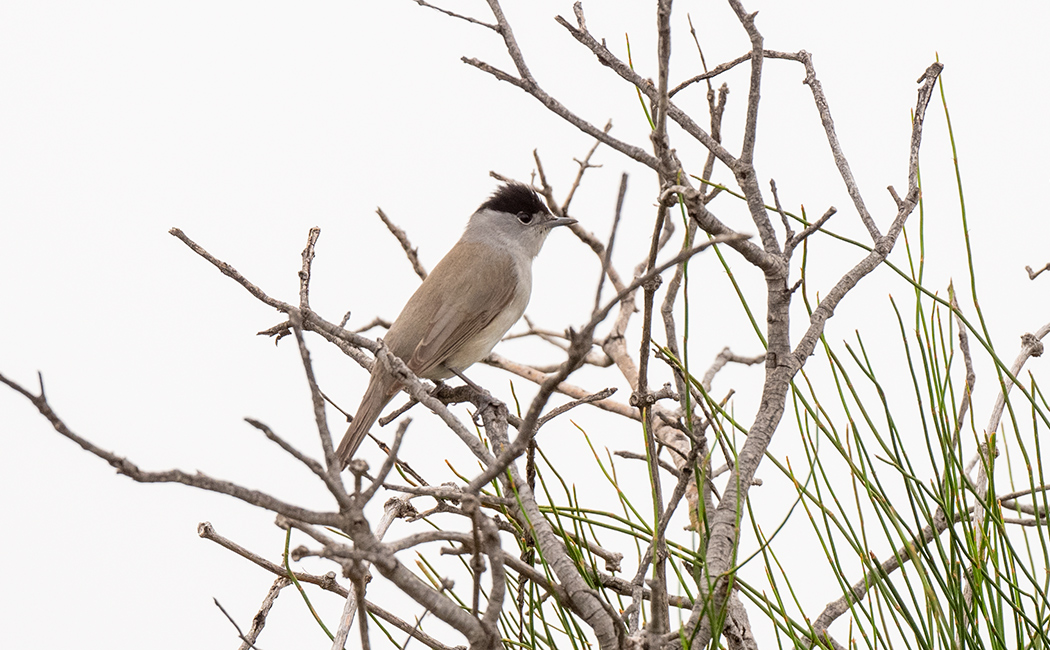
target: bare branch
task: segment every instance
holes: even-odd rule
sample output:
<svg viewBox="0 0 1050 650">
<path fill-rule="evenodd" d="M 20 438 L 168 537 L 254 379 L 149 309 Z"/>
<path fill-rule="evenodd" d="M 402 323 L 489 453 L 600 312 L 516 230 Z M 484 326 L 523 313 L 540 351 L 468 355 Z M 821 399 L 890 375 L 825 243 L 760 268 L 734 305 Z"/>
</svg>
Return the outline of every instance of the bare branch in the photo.
<svg viewBox="0 0 1050 650">
<path fill-rule="evenodd" d="M 493 353 L 484 361 L 490 365 L 500 368 L 538 384 L 543 384 L 549 377 L 551 373 L 545 373 L 528 366 L 516 363 L 497 354 Z M 621 403 L 606 399 L 602 399 L 595 402 L 588 402 L 601 409 L 626 417 L 634 419 L 638 418 L 636 409 Z M 555 388 L 558 392 L 579 400 L 585 399 L 592 394 L 589 390 L 563 382 Z"/>
<path fill-rule="evenodd" d="M 245 418 L 246 422 L 262 432 L 267 438 L 276 443 L 287 453 L 305 465 L 326 484 L 330 492 L 340 500 L 339 493 L 346 497 L 345 489 L 339 478 L 332 479 L 331 475 L 315 460 L 304 455 L 289 443 L 275 433 L 266 424 L 251 418 Z"/>
<path fill-rule="evenodd" d="M 820 230 L 825 223 L 837 212 L 836 208 L 832 206 L 816 221 L 807 226 L 799 233 L 790 239 L 785 246 L 785 255 L 790 257 L 797 245 L 814 233 Z"/>
<path fill-rule="evenodd" d="M 420 261 L 418 255 L 418 248 L 412 246 L 410 241 L 406 233 L 392 222 L 382 209 L 377 207 L 376 211 L 379 217 L 398 241 L 412 266 L 413 270 L 422 281 L 426 279 L 427 273 Z"/>
<path fill-rule="evenodd" d="M 747 33 L 752 44 L 750 85 L 749 90 L 746 123 L 744 130 L 744 137 L 739 162 L 750 167 L 753 161 L 754 148 L 757 138 L 757 125 L 762 71 L 764 58 L 763 53 L 763 37 L 754 25 L 755 13 L 748 14 L 739 0 L 729 0 L 730 5 Z M 735 172 L 739 173 L 737 168 L 733 168 Z"/>
<path fill-rule="evenodd" d="M 333 448 L 331 435 L 327 423 L 327 416 L 325 410 L 325 401 L 317 384 L 309 351 L 302 336 L 302 318 L 299 310 L 289 311 L 289 318 L 298 347 L 310 390 L 315 420 L 326 462 L 327 472 L 331 479 L 325 483 L 338 487 L 332 492 L 343 508 L 349 507 L 349 498 L 342 486 L 339 474 L 342 469 L 342 465 L 336 458 Z"/>
<path fill-rule="evenodd" d="M 901 231 L 905 221 L 918 202 L 917 163 L 924 115 L 932 94 L 933 87 L 942 66 L 934 63 L 923 75 L 918 93 L 909 154 L 909 192 L 887 234 L 879 238 L 873 250 L 841 278 L 811 314 L 809 328 L 792 351 L 783 351 L 789 341 L 786 326 L 790 293 L 782 279 L 776 283 L 766 282 L 773 294 L 767 321 L 769 328 L 769 347 L 766 358 L 767 380 L 763 390 L 762 405 L 738 455 L 739 460 L 727 484 L 725 494 L 711 518 L 710 527 L 711 534 L 705 562 L 704 573 L 716 588 L 709 594 L 705 583 L 700 584 L 702 593 L 684 628 L 687 635 L 695 635 L 692 642 L 704 646 L 710 638 L 710 622 L 704 615 L 705 611 L 719 611 L 727 597 L 725 576 L 731 565 L 739 529 L 736 525 L 738 504 L 745 502 L 756 471 L 783 413 L 785 396 L 791 379 L 812 353 L 828 319 L 832 316 L 837 305 L 853 287 L 885 260 Z M 780 293 L 784 298 L 777 300 L 775 293 Z"/>
<path fill-rule="evenodd" d="M 1045 266 L 1034 272 L 1031 266 L 1025 266 L 1025 269 L 1027 272 L 1030 280 L 1033 280 L 1045 271 L 1050 270 L 1050 263 L 1047 263 Z"/>
<path fill-rule="evenodd" d="M 665 513 L 653 425 L 653 412 L 652 407 L 656 400 L 649 390 L 648 364 L 651 353 L 650 349 L 655 292 L 659 285 L 658 276 L 654 276 L 653 280 L 643 284 L 643 309 L 642 332 L 640 341 L 638 382 L 636 390 L 631 399 L 632 405 L 638 407 L 642 418 L 645 447 L 649 451 L 648 470 L 654 516 L 661 521 Z M 641 562 L 633 583 L 638 587 L 633 598 L 636 614 L 630 617 L 630 628 L 632 633 L 640 631 L 638 613 L 641 603 L 641 585 L 651 560 L 653 571 L 653 598 L 650 610 L 652 633 L 657 635 L 665 633 L 669 630 L 669 613 L 667 603 L 666 574 L 666 542 L 663 529 L 657 529 L 650 542 L 649 549 Z M 649 255 L 646 265 L 649 272 L 655 267 L 659 246 L 660 233 L 667 218 L 667 209 L 662 202 L 658 205 L 656 221 L 650 243 Z M 666 78 L 664 84 L 664 108 L 666 108 Z M 665 5 L 661 2 L 660 16 Z"/>
<path fill-rule="evenodd" d="M 374 352 L 377 348 L 377 343 L 367 338 L 351 333 L 334 324 L 327 322 L 311 310 L 300 310 L 303 328 L 318 333 L 339 347 L 342 351 L 365 367 L 370 366 L 367 357 L 356 348 L 363 348 Z M 257 299 L 281 312 L 288 314 L 295 308 L 290 304 L 271 298 L 257 286 L 250 282 L 230 265 L 218 259 L 185 235 L 179 228 L 173 228 L 168 232 L 179 239 L 196 253 L 243 287 Z M 276 335 L 280 338 L 280 332 L 289 330 L 291 323 L 285 323 L 263 331 L 259 334 Z"/>
<path fill-rule="evenodd" d="M 498 33 L 500 31 L 499 26 L 483 22 L 470 17 L 461 15 L 451 11 L 430 4 L 422 0 L 412 0 L 417 3 L 417 5 L 433 9 L 443 14 L 474 24 L 490 29 Z"/>
<path fill-rule="evenodd" d="M 619 451 L 613 452 L 613 455 L 627 459 L 645 461 L 649 459 L 643 454 L 621 450 Z M 667 471 L 677 478 L 683 474 L 671 464 L 662 459 L 658 459 L 659 466 Z"/>
<path fill-rule="evenodd" d="M 590 161 L 602 141 L 596 140 L 594 144 L 582 160 L 573 159 L 579 164 L 579 170 L 566 196 L 561 205 L 561 211 L 563 215 L 568 213 L 570 205 L 587 169 L 601 167 L 601 165 L 592 164 Z M 612 122 L 610 119 L 603 128 L 603 132 L 608 133 L 612 127 Z"/>
<path fill-rule="evenodd" d="M 245 636 L 240 627 L 235 620 L 225 609 L 220 603 L 217 598 L 212 598 L 215 604 L 235 628 L 238 636 L 243 642 L 240 647 L 245 650 L 251 649 L 258 650 L 254 644 L 254 642 L 265 623 L 266 618 L 274 600 L 281 587 L 285 586 L 291 582 L 280 578 L 279 577 L 269 591 L 263 605 L 253 619 L 253 625 L 250 632 L 250 638 Z"/>
<path fill-rule="evenodd" d="M 578 116 L 535 84 L 524 81 L 475 58 L 462 57 L 463 62 L 491 75 L 498 79 L 519 87 L 542 103 L 546 108 L 585 133 L 595 138 L 614 149 L 650 168 L 656 169 L 659 163 L 656 158 L 639 147 L 629 144 L 611 136 L 591 123 Z"/>
<path fill-rule="evenodd" d="M 556 417 L 582 404 L 592 404 L 604 400 L 614 394 L 618 390 L 612 387 L 601 390 L 595 393 L 573 401 L 553 409 L 538 420 L 536 426 L 537 430 Z"/>
<path fill-rule="evenodd" d="M 990 435 L 997 430 L 1003 413 L 1008 395 L 1014 384 L 1010 377 L 1018 377 L 1021 370 L 1029 358 L 1041 356 L 1044 350 L 1042 340 L 1050 331 L 1050 323 L 1046 323 L 1034 333 L 1025 333 L 1021 338 L 1022 342 L 1021 349 L 1010 368 L 1009 376 L 1003 378 L 1003 387 L 998 394 L 988 423 L 985 429 L 986 435 Z"/>
<path fill-rule="evenodd" d="M 485 429 L 494 448 L 499 454 L 499 465 L 502 469 L 496 473 L 504 483 L 506 488 L 515 492 L 522 508 L 520 524 L 530 531 L 544 558 L 545 563 L 557 577 L 565 591 L 566 597 L 563 602 L 579 615 L 594 631 L 600 647 L 604 650 L 622 647 L 624 631 L 619 624 L 619 615 L 585 583 L 574 562 L 566 553 L 560 539 L 541 512 L 530 487 L 521 477 L 511 460 L 518 455 L 507 450 L 511 445 L 508 439 L 505 418 L 501 418 L 497 408 L 487 408 L 482 410 Z M 544 387 L 549 392 L 556 379 L 544 382 L 539 397 L 533 401 L 525 421 L 536 421 L 532 413 L 542 407 Z M 477 491 L 492 478 L 485 480 L 484 474 L 472 480 L 467 490 Z M 531 437 L 526 434 L 531 432 L 527 424 L 516 438 L 515 443 Z M 511 475 L 508 480 L 504 470 Z"/>
<path fill-rule="evenodd" d="M 642 77 L 631 69 L 627 63 L 620 60 L 608 50 L 604 43 L 597 40 L 588 32 L 576 28 L 559 15 L 555 20 L 569 31 L 571 35 L 595 54 L 601 64 L 608 67 L 637 88 L 653 102 L 659 101 L 657 90 Z M 667 115 L 721 160 L 725 164 L 732 169 L 736 167 L 736 158 L 694 122 L 690 116 L 668 101 L 667 106 Z M 644 163 L 656 171 L 660 171 L 658 160 L 647 155 L 651 162 Z"/>
<path fill-rule="evenodd" d="M 311 270 L 312 264 L 315 254 L 315 246 L 320 234 L 320 228 L 314 227 L 309 231 L 307 244 L 302 253 L 303 264 L 299 274 L 300 282 L 300 310 L 309 310 L 309 285 L 311 277 Z"/>
<path fill-rule="evenodd" d="M 198 525 L 198 535 L 202 538 L 214 542 L 277 576 L 286 577 L 287 573 L 284 567 L 269 561 L 217 533 L 210 522 L 203 522 Z M 316 576 L 308 573 L 296 572 L 294 577 L 301 582 L 314 584 L 325 590 L 344 596 L 348 593 L 337 583 L 335 574 L 331 572 L 323 576 Z"/>
<path fill-rule="evenodd" d="M 595 297 L 595 302 L 592 316 L 597 313 L 600 305 L 601 295 L 605 277 L 609 272 L 611 261 L 611 256 L 616 235 L 621 219 L 624 200 L 626 195 L 628 175 L 623 172 L 621 179 L 616 205 L 613 222 L 608 241 L 605 247 L 602 262 L 602 271 L 599 279 Z M 617 287 L 617 291 L 622 291 L 622 287 Z"/>
<path fill-rule="evenodd" d="M 785 230 L 785 257 L 791 257 L 787 251 L 787 246 L 794 237 L 794 233 L 790 222 L 781 205 L 775 182 L 772 178 L 770 181 L 770 188 L 773 195 L 775 208 L 777 212 L 780 216 Z"/>
<path fill-rule="evenodd" d="M 179 239 L 197 254 L 208 261 L 224 274 L 234 280 L 260 301 L 284 313 L 288 313 L 293 307 L 287 303 L 271 298 L 257 286 L 250 282 L 232 266 L 216 258 L 189 238 L 179 228 L 171 228 L 168 233 Z"/>
<path fill-rule="evenodd" d="M 341 519 L 339 513 L 327 513 L 308 510 L 280 500 L 260 491 L 248 489 L 234 483 L 210 477 L 200 472 L 189 474 L 179 470 L 152 472 L 143 471 L 127 459 L 100 448 L 72 431 L 53 410 L 43 396 L 34 395 L 17 383 L 0 374 L 0 381 L 25 397 L 52 425 L 57 432 L 73 441 L 86 451 L 104 460 L 120 473 L 139 483 L 179 483 L 207 491 L 228 495 L 258 507 L 305 521 L 322 525 L 338 526 Z"/>
<path fill-rule="evenodd" d="M 399 424 L 392 447 L 385 460 L 383 465 L 377 473 L 376 477 L 365 491 L 360 494 L 360 504 L 367 503 L 375 494 L 378 489 L 383 483 L 396 462 L 399 449 L 408 427 L 412 422 L 411 418 L 407 418 Z M 381 538 L 383 535 L 377 535 Z"/>
<path fill-rule="evenodd" d="M 828 103 L 819 80 L 816 75 L 811 55 L 804 50 L 799 52 L 799 60 L 805 68 L 806 76 L 803 83 L 810 87 L 823 126 L 837 167 L 863 224 L 867 229 L 873 241 L 878 241 L 881 235 L 865 204 L 856 181 L 838 139 Z"/>
<path fill-rule="evenodd" d="M 701 380 L 701 384 L 706 391 L 710 391 L 713 380 L 717 373 L 729 363 L 738 363 L 746 365 L 753 365 L 764 361 L 765 355 L 763 354 L 751 357 L 746 357 L 735 354 L 729 347 L 725 347 L 716 357 L 712 364 L 706 372 Z"/>
</svg>

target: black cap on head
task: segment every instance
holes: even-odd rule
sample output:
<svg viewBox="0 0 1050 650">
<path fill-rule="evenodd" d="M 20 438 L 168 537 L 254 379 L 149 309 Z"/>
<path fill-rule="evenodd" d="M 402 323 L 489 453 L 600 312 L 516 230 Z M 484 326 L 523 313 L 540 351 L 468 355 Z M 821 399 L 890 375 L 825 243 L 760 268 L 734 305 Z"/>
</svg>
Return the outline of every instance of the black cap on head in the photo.
<svg viewBox="0 0 1050 650">
<path fill-rule="evenodd" d="M 507 183 L 496 190 L 489 199 L 479 206 L 479 210 L 486 209 L 513 214 L 525 213 L 532 214 L 539 212 L 549 213 L 545 205 L 537 194 L 526 185 L 518 183 Z"/>
</svg>

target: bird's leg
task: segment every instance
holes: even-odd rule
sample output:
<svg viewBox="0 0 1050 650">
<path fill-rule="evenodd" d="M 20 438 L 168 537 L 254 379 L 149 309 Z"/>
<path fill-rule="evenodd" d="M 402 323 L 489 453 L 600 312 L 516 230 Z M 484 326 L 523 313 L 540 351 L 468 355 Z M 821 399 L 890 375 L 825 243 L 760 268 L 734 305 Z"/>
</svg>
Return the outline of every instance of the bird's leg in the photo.
<svg viewBox="0 0 1050 650">
<path fill-rule="evenodd" d="M 488 391 L 483 388 L 471 380 L 458 370 L 450 368 L 446 368 L 451 372 L 461 379 L 469 386 L 479 393 L 484 394 L 488 394 Z"/>
<path fill-rule="evenodd" d="M 410 397 L 408 402 L 390 414 L 379 419 L 378 423 L 381 427 L 385 426 L 409 410 L 414 406 L 419 403 L 416 399 Z M 434 387 L 429 391 L 431 395 L 438 397 L 444 387 L 444 382 L 437 380 Z"/>
</svg>

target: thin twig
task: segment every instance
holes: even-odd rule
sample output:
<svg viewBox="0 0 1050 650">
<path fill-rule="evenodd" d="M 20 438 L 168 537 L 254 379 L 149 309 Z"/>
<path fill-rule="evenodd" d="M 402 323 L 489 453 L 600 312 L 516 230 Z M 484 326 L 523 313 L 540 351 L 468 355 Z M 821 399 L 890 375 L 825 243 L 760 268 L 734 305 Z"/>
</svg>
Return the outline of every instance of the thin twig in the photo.
<svg viewBox="0 0 1050 650">
<path fill-rule="evenodd" d="M 499 32 L 499 27 L 470 17 L 461 15 L 451 11 L 430 4 L 422 0 L 412 0 L 420 6 L 430 8 L 446 15 L 474 24 Z"/>
<path fill-rule="evenodd" d="M 311 357 L 302 334 L 302 319 L 300 310 L 289 311 L 289 318 L 297 344 L 310 391 L 315 421 L 326 463 L 327 473 L 330 479 L 326 484 L 342 507 L 346 509 L 349 505 L 349 498 L 342 484 L 339 475 L 342 469 L 342 463 L 336 458 L 332 443 L 332 437 L 327 422 L 327 415 L 325 409 L 325 401 L 320 392 L 313 369 Z"/>
<path fill-rule="evenodd" d="M 277 444 L 287 453 L 305 465 L 316 475 L 324 481 L 331 491 L 334 487 L 329 484 L 331 478 L 320 463 L 313 459 L 306 456 L 293 446 L 275 433 L 265 424 L 257 420 L 250 418 L 245 418 L 245 421 L 255 428 L 259 430 L 269 439 Z M 340 483 L 339 488 L 343 488 Z"/>
<path fill-rule="evenodd" d="M 770 187 L 774 200 L 774 204 L 777 212 L 780 216 L 785 230 L 785 256 L 790 256 L 787 250 L 787 246 L 795 236 L 790 222 L 781 205 L 775 180 L 770 179 Z"/>
<path fill-rule="evenodd" d="M 591 163 L 590 161 L 600 144 L 601 140 L 596 140 L 594 144 L 582 160 L 574 159 L 579 165 L 579 169 L 567 194 L 560 207 L 563 215 L 568 213 L 570 205 L 587 169 L 594 168 L 600 168 L 601 165 Z M 612 127 L 612 122 L 610 119 L 603 128 L 603 133 L 609 133 Z"/>
<path fill-rule="evenodd" d="M 838 139 L 828 103 L 819 80 L 816 75 L 811 56 L 807 51 L 799 51 L 797 60 L 803 64 L 806 74 L 803 83 L 810 87 L 815 103 L 831 149 L 834 160 L 862 222 L 867 229 L 873 241 L 878 241 L 881 235 L 865 204 L 859 188 Z"/>
<path fill-rule="evenodd" d="M 379 217 L 398 241 L 411 264 L 414 271 L 421 280 L 425 280 L 427 276 L 427 272 L 421 263 L 418 256 L 418 248 L 413 247 L 406 233 L 392 222 L 381 208 L 377 207 L 376 211 Z"/>
<path fill-rule="evenodd" d="M 146 472 L 125 458 L 101 448 L 73 432 L 53 410 L 43 395 L 34 395 L 19 384 L 0 374 L 0 381 L 22 395 L 34 405 L 42 416 L 50 422 L 56 431 L 74 442 L 86 451 L 104 460 L 118 472 L 139 483 L 179 483 L 207 491 L 225 494 L 261 508 L 320 525 L 338 526 L 341 520 L 340 514 L 313 511 L 282 501 L 260 491 L 248 489 L 234 483 L 210 477 L 200 472 L 191 474 L 175 469 L 158 472 Z M 42 375 L 40 381 L 42 387 Z"/>
<path fill-rule="evenodd" d="M 613 137 L 589 122 L 581 118 L 547 93 L 534 83 L 513 76 L 480 60 L 474 58 L 462 57 L 463 62 L 491 75 L 500 81 L 504 81 L 520 88 L 535 98 L 550 110 L 583 132 L 599 140 L 608 146 L 651 168 L 656 169 L 659 163 L 653 156 L 641 148 Z"/>
<path fill-rule="evenodd" d="M 538 429 L 551 420 L 560 415 L 582 404 L 590 404 L 604 400 L 617 392 L 616 387 L 610 387 L 563 405 L 551 410 L 538 420 L 536 427 Z"/>
<path fill-rule="evenodd" d="M 273 563 L 217 533 L 210 522 L 201 522 L 198 526 L 198 535 L 202 538 L 216 543 L 275 575 L 281 577 L 287 577 L 287 571 L 283 566 Z M 347 591 L 337 583 L 335 574 L 331 572 L 323 576 L 318 576 L 302 572 L 294 572 L 295 577 L 298 581 L 316 585 L 327 591 L 346 597 Z"/>
<path fill-rule="evenodd" d="M 222 613 L 236 629 L 238 637 L 243 641 L 242 648 L 245 647 L 255 650 L 259 650 L 254 644 L 254 638 L 250 639 L 243 633 L 240 627 L 235 620 L 226 610 L 217 599 L 213 597 L 214 604 L 219 608 Z M 261 610 L 253 620 L 257 621 L 260 619 L 265 622 L 265 613 Z M 268 612 L 269 606 L 264 609 Z"/>
<path fill-rule="evenodd" d="M 311 270 L 312 264 L 315 254 L 315 247 L 321 231 L 319 227 L 313 227 L 309 231 L 307 244 L 302 253 L 303 264 L 299 273 L 300 283 L 300 301 L 299 305 L 301 310 L 309 310 L 309 285 L 311 277 Z"/>
<path fill-rule="evenodd" d="M 1050 270 L 1050 263 L 1047 263 L 1045 266 L 1034 272 L 1031 266 L 1025 266 L 1025 269 L 1027 272 L 1030 280 L 1033 280 L 1045 271 Z"/>
<path fill-rule="evenodd" d="M 648 461 L 646 455 L 625 450 L 621 450 L 612 453 L 614 454 L 612 455 L 634 460 Z M 659 466 L 667 471 L 677 478 L 681 476 L 682 472 L 681 472 L 671 464 L 662 459 L 658 459 Z"/>
<path fill-rule="evenodd" d="M 505 370 L 539 385 L 545 382 L 551 373 L 543 372 L 532 367 L 517 363 L 493 353 L 485 360 L 488 365 Z M 607 399 L 591 403 L 596 407 L 621 416 L 633 419 L 638 419 L 637 410 L 623 403 Z M 581 401 L 593 393 L 583 388 L 563 381 L 556 388 L 558 392 Z"/>
<path fill-rule="evenodd" d="M 797 245 L 810 236 L 821 229 L 821 228 L 838 210 L 832 205 L 818 220 L 805 227 L 802 231 L 787 241 L 785 248 L 785 255 L 790 257 Z"/>
<path fill-rule="evenodd" d="M 610 232 L 608 243 L 606 244 L 602 261 L 602 268 L 595 296 L 595 303 L 592 313 L 592 317 L 598 310 L 600 305 L 602 290 L 605 278 L 608 273 L 611 261 L 611 257 L 616 235 L 621 219 L 624 200 L 626 195 L 628 175 L 624 172 L 621 176 L 621 180 L 618 193 L 613 223 Z"/>
</svg>

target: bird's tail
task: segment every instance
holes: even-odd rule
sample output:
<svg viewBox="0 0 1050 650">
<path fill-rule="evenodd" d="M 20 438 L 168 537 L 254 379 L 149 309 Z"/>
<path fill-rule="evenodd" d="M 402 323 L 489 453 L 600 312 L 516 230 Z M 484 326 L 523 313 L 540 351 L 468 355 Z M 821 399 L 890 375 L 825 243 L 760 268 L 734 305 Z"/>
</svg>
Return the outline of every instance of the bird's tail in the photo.
<svg viewBox="0 0 1050 650">
<path fill-rule="evenodd" d="M 384 377 L 373 375 L 365 392 L 360 405 L 337 449 L 336 454 L 344 468 L 348 464 L 371 427 L 378 418 L 385 406 L 399 390 L 399 386 L 392 382 L 389 377 L 389 373 L 383 373 Z"/>
</svg>

